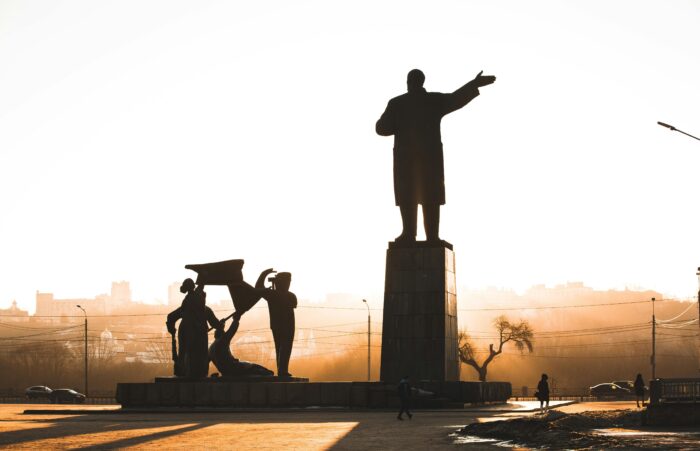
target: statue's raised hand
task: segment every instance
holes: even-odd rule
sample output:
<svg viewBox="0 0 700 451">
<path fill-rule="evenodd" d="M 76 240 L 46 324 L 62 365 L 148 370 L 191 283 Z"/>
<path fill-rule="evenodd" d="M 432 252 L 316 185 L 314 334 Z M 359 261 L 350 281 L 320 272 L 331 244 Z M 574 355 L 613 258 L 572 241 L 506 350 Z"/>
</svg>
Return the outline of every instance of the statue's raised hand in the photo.
<svg viewBox="0 0 700 451">
<path fill-rule="evenodd" d="M 495 82 L 496 78 L 495 76 L 489 75 L 484 76 L 482 71 L 481 70 L 471 82 L 475 87 L 482 87 L 488 85 L 489 85 Z"/>
</svg>

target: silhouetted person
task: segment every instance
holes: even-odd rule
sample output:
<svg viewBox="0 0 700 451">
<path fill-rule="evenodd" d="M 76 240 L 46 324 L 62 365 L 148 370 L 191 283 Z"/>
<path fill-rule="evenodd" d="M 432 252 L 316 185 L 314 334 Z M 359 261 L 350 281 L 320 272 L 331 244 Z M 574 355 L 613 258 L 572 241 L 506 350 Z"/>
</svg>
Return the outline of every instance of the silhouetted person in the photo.
<svg viewBox="0 0 700 451">
<path fill-rule="evenodd" d="M 537 386 L 537 392 L 538 392 L 537 396 L 540 402 L 540 410 L 543 414 L 547 408 L 548 410 L 549 404 L 550 395 L 549 391 L 548 378 L 547 374 L 542 374 L 541 379 Z M 546 407 L 544 406 L 546 402 Z"/>
<path fill-rule="evenodd" d="M 396 419 L 403 420 L 402 414 L 405 412 L 408 415 L 409 419 L 412 419 L 412 415 L 409 410 L 411 393 L 412 388 L 410 384 L 408 376 L 404 376 L 400 381 L 398 385 L 398 392 L 400 403 L 400 410 Z"/>
<path fill-rule="evenodd" d="M 266 368 L 253 363 L 241 361 L 235 358 L 230 350 L 231 341 L 238 329 L 242 313 L 236 311 L 233 315 L 233 321 L 228 330 L 224 331 L 224 325 L 215 330 L 215 339 L 209 348 L 209 358 L 224 377 L 247 376 L 272 376 L 274 373 Z"/>
<path fill-rule="evenodd" d="M 376 132 L 382 136 L 394 135 L 393 165 L 395 200 L 401 211 L 403 231 L 396 241 L 415 241 L 417 224 L 417 205 L 422 204 L 426 237 L 428 241 L 439 241 L 439 222 L 440 206 L 445 204 L 443 151 L 441 139 L 440 124 L 442 117 L 463 107 L 480 94 L 478 88 L 495 82 L 495 76 L 482 76 L 482 71 L 471 81 L 452 93 L 427 92 L 423 87 L 425 76 L 419 69 L 409 71 L 407 78 L 407 93 L 390 100 L 385 111 L 376 124 Z"/>
<path fill-rule="evenodd" d="M 638 373 L 634 382 L 634 391 L 635 391 L 637 407 L 640 407 L 639 403 L 641 399 L 642 406 L 646 405 L 645 404 L 645 385 L 641 373 Z"/>
<path fill-rule="evenodd" d="M 261 292 L 262 296 L 268 303 L 270 323 L 276 350 L 277 375 L 287 377 L 291 376 L 288 370 L 289 360 L 290 360 L 295 332 L 295 319 L 294 310 L 297 306 L 297 299 L 295 294 L 289 291 L 291 280 L 291 273 L 287 272 L 280 272 L 273 278 L 268 279 L 272 282 L 272 289 L 263 288 Z M 259 281 L 275 270 L 269 268 L 260 275 Z"/>
<path fill-rule="evenodd" d="M 207 323 L 216 328 L 220 327 L 220 323 L 210 308 L 205 305 L 206 297 L 203 284 L 195 288 L 194 280 L 189 278 L 184 280 L 180 288 L 181 292 L 186 294 L 180 307 L 168 314 L 166 324 L 168 331 L 174 335 L 176 331 L 175 323 L 180 320 L 178 335 L 178 351 L 175 376 L 191 378 L 201 378 L 208 376 L 209 360 L 207 349 L 208 345 L 208 328 Z"/>
</svg>

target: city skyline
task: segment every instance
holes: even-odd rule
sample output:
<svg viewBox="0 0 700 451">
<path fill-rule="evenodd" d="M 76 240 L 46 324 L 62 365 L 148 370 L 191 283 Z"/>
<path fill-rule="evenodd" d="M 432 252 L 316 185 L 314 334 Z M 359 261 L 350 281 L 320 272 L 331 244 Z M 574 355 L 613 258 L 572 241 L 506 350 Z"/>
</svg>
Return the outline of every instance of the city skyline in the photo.
<svg viewBox="0 0 700 451">
<path fill-rule="evenodd" d="M 697 302 L 697 293 L 691 293 L 683 297 L 669 296 L 647 287 L 599 288 L 590 286 L 582 281 L 569 281 L 559 284 L 534 284 L 519 292 L 508 287 L 487 286 L 483 287 L 458 286 L 458 303 L 467 310 L 479 311 L 481 306 L 487 311 L 495 306 L 512 307 L 511 302 L 522 300 L 530 301 L 537 300 L 533 305 L 516 305 L 526 310 L 530 307 L 536 308 L 551 306 L 576 306 L 567 302 L 572 295 L 579 299 L 589 297 L 599 299 L 600 295 L 607 296 L 612 294 L 649 292 L 659 300 L 667 300 Z M 113 281 L 111 293 L 101 293 L 85 297 L 74 297 L 63 295 L 58 295 L 50 290 L 42 291 L 37 290 L 31 304 L 27 306 L 18 303 L 16 299 L 8 302 L 8 308 L 0 301 L 0 316 L 7 315 L 14 309 L 29 313 L 30 317 L 34 315 L 59 318 L 61 316 L 82 317 L 80 313 L 72 311 L 77 303 L 81 303 L 98 316 L 110 316 L 109 312 L 138 305 L 178 307 L 184 295 L 179 292 L 180 282 L 173 282 L 165 287 L 166 297 L 153 299 L 135 299 L 130 296 L 130 281 Z M 358 302 L 357 310 L 363 310 L 359 303 L 363 298 L 363 294 L 348 292 L 334 292 L 317 299 L 300 298 L 303 303 L 351 306 Z M 206 291 L 224 295 L 216 298 L 210 294 L 207 303 L 218 308 L 232 308 L 231 299 L 220 287 L 210 286 Z M 379 294 L 375 298 L 368 296 L 373 310 L 382 310 Z M 129 297 L 124 297 L 125 291 L 129 291 Z M 473 302 L 481 303 L 474 306 Z"/>
</svg>

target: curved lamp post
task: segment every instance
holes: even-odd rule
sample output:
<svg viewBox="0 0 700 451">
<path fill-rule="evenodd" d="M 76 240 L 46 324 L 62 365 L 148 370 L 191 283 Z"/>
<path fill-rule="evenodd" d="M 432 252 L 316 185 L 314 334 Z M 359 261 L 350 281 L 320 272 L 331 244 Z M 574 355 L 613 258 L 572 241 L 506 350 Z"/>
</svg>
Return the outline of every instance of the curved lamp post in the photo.
<svg viewBox="0 0 700 451">
<path fill-rule="evenodd" d="M 84 392 L 86 399 L 88 396 L 88 330 L 87 315 L 85 309 L 79 305 L 76 305 L 77 308 L 81 309 L 84 314 Z"/>
</svg>

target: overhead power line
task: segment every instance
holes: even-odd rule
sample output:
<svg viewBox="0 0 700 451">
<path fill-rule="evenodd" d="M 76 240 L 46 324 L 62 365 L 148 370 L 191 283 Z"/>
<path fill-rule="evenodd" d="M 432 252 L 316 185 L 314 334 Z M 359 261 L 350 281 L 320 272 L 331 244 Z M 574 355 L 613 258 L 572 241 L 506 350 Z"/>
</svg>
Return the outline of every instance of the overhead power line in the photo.
<svg viewBox="0 0 700 451">
<path fill-rule="evenodd" d="M 519 306 L 497 307 L 475 308 L 466 308 L 458 309 L 458 311 L 470 312 L 481 311 L 503 311 L 526 310 L 564 309 L 573 308 L 587 308 L 648 303 L 650 303 L 650 300 L 639 300 L 635 301 L 629 301 L 602 303 L 541 306 Z M 128 314 L 99 314 L 87 315 L 88 318 L 107 318 L 130 317 L 165 316 L 171 312 L 160 312 L 158 313 Z M 300 305 L 296 308 L 305 309 L 353 310 L 362 311 L 366 311 L 366 308 L 352 307 L 343 307 L 308 305 Z M 28 318 L 84 318 L 84 315 L 33 315 Z M 2 315 L 0 318 L 4 317 L 8 318 L 27 317 L 22 315 Z M 216 309 L 215 312 L 232 312 L 234 309 Z M 675 301 L 675 299 L 660 299 L 655 302 L 668 301 Z M 382 311 L 384 308 L 372 308 L 369 310 L 378 311 Z M 253 309 L 261 309 L 266 307 L 258 306 Z"/>
</svg>

